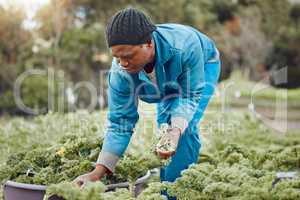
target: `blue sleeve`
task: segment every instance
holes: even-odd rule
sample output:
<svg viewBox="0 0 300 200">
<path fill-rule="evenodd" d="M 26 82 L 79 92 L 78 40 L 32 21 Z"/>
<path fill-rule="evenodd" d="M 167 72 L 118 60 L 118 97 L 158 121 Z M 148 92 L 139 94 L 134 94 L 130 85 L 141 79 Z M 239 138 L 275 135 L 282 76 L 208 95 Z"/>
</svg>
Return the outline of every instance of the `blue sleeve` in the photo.
<svg viewBox="0 0 300 200">
<path fill-rule="evenodd" d="M 205 83 L 204 70 L 204 56 L 202 47 L 200 42 L 193 41 L 186 44 L 185 50 L 182 54 L 182 66 L 183 70 L 181 74 L 178 79 L 178 82 L 181 88 L 181 93 L 178 98 L 174 99 L 171 115 L 172 118 L 178 118 L 176 117 L 184 118 L 189 123 L 192 119 L 197 109 Z"/>
<path fill-rule="evenodd" d="M 118 156 L 122 156 L 126 149 L 130 141 L 135 125 L 138 120 L 137 106 L 137 102 L 136 98 L 134 94 L 134 87 L 132 83 L 131 77 L 126 73 L 119 70 L 115 68 L 117 67 L 113 67 L 109 74 L 108 81 L 109 86 L 108 87 L 108 124 L 103 144 L 102 151 L 112 153 Z M 117 65 L 117 64 L 113 62 L 113 65 Z"/>
</svg>

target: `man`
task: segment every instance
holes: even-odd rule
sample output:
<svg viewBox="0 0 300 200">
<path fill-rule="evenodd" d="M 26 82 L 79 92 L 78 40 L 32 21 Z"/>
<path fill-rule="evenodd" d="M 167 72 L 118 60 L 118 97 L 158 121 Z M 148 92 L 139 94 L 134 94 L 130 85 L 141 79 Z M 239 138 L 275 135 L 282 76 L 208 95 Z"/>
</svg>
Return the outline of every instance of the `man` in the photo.
<svg viewBox="0 0 300 200">
<path fill-rule="evenodd" d="M 130 140 L 135 125 L 138 120 L 137 103 L 138 98 L 149 103 L 157 103 L 157 124 L 168 123 L 170 127 L 167 134 L 161 139 L 160 144 L 169 139 L 175 151 L 162 151 L 157 148 L 157 153 L 163 160 L 172 156 L 171 163 L 160 171 L 160 180 L 172 182 L 179 176 L 181 171 L 187 168 L 191 164 L 197 162 L 200 146 L 198 123 L 207 105 L 219 77 L 220 69 L 220 62 L 218 52 L 213 41 L 192 27 L 176 24 L 166 24 L 154 25 L 141 11 L 131 8 L 127 8 L 114 15 L 108 25 L 106 30 L 107 42 L 113 57 L 112 66 L 108 77 L 109 87 L 109 104 L 108 125 L 102 150 L 97 161 L 97 166 L 92 172 L 78 177 L 74 182 L 80 186 L 87 181 L 97 181 L 107 173 L 114 172 L 116 164 L 126 149 Z"/>
</svg>

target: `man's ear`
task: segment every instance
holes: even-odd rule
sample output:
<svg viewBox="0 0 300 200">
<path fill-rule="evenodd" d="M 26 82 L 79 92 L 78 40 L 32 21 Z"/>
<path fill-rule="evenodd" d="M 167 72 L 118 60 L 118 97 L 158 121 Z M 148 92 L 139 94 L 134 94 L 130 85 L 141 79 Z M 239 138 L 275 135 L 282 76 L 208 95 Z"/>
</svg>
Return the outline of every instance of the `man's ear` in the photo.
<svg viewBox="0 0 300 200">
<path fill-rule="evenodd" d="M 151 40 L 147 42 L 147 47 L 153 47 L 154 46 L 154 42 L 152 38 Z"/>
</svg>

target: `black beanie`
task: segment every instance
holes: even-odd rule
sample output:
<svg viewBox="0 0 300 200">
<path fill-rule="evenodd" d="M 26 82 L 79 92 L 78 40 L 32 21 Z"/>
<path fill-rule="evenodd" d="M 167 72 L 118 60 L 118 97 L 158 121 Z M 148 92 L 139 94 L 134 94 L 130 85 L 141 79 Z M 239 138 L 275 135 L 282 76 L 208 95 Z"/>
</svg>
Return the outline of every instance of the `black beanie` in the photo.
<svg viewBox="0 0 300 200">
<path fill-rule="evenodd" d="M 129 45 L 134 45 L 143 44 L 151 40 L 152 36 L 152 32 L 157 28 L 144 13 L 136 9 L 132 8 L 127 8 L 120 11 L 113 16 L 107 26 L 106 31 L 106 36 L 107 42 L 109 47 L 116 45 L 126 44 Z"/>
</svg>

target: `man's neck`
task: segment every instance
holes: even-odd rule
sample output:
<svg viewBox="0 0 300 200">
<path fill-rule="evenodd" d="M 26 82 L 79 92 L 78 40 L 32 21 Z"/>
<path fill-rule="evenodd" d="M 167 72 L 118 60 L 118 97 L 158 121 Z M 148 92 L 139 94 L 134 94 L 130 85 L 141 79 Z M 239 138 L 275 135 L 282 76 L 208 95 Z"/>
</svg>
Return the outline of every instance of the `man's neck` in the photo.
<svg viewBox="0 0 300 200">
<path fill-rule="evenodd" d="M 153 71 L 154 67 L 154 62 L 152 62 L 147 64 L 144 66 L 145 73 L 146 72 L 147 73 L 151 73 Z"/>
</svg>

